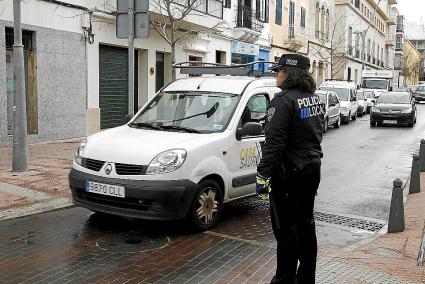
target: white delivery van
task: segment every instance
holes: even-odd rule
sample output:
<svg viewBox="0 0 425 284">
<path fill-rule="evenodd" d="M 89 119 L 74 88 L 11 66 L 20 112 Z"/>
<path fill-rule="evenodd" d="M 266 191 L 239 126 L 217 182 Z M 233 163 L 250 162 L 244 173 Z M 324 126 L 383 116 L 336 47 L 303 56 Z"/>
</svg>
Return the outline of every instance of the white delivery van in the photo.
<svg viewBox="0 0 425 284">
<path fill-rule="evenodd" d="M 364 91 L 370 91 L 374 92 L 375 97 L 378 98 L 381 93 L 388 91 L 392 91 L 393 77 L 393 70 L 362 70 L 362 80 L 361 89 Z"/>
<path fill-rule="evenodd" d="M 280 90 L 275 87 L 276 82 L 275 78 L 240 76 L 211 76 L 209 77 L 196 77 L 178 80 L 170 84 L 159 92 L 125 125 L 103 131 L 88 137 L 82 141 L 76 153 L 69 179 L 74 203 L 93 211 L 154 220 L 174 220 L 188 218 L 198 229 L 205 230 L 215 225 L 220 217 L 224 203 L 255 194 L 256 169 L 261 157 L 261 144 L 264 140 L 263 128 L 265 123 L 267 108 L 271 99 Z M 218 70 L 213 70 L 212 74 L 217 74 Z"/>
<path fill-rule="evenodd" d="M 348 124 L 352 120 L 357 120 L 357 114 L 359 105 L 357 99 L 356 95 L 357 91 L 357 87 L 355 83 L 351 81 L 337 80 L 327 80 L 321 84 L 319 90 L 326 91 L 331 91 L 337 94 L 340 105 L 340 113 L 342 122 Z"/>
</svg>

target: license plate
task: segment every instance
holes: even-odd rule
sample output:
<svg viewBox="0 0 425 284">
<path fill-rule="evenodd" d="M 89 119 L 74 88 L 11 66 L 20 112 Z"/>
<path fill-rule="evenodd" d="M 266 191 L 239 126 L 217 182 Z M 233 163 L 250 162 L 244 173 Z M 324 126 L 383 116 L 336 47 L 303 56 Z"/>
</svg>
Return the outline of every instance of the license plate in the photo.
<svg viewBox="0 0 425 284">
<path fill-rule="evenodd" d="M 397 124 L 397 121 L 395 120 L 384 120 L 383 123 L 390 124 Z"/>
<path fill-rule="evenodd" d="M 103 195 L 112 196 L 114 197 L 125 198 L 125 187 L 114 185 L 92 182 L 87 180 L 86 183 L 86 191 L 92 193 Z"/>
</svg>

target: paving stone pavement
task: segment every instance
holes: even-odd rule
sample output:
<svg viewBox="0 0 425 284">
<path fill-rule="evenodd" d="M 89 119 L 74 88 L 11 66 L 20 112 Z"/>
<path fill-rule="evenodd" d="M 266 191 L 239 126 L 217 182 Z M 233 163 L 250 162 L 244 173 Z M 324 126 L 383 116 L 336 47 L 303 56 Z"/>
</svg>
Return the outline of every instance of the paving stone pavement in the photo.
<svg viewBox="0 0 425 284">
<path fill-rule="evenodd" d="M 191 233 L 179 222 L 151 222 L 118 218 L 92 213 L 80 207 L 54 211 L 49 211 L 71 205 L 67 177 L 78 139 L 48 143 L 30 145 L 30 171 L 25 173 L 11 173 L 8 163 L 10 159 L 10 149 L 0 147 L 0 283 L 268 283 L 273 276 L 276 263 L 275 254 L 275 243 L 268 216 L 268 203 L 252 199 L 232 203 L 226 206 L 222 221 L 213 230 L 202 233 Z M 424 268 L 416 265 L 416 261 L 424 227 L 425 215 L 425 188 L 421 193 L 409 196 L 405 207 L 406 229 L 403 233 L 376 235 L 359 231 L 360 239 L 367 235 L 371 237 L 366 243 L 330 245 L 325 241 L 332 233 L 353 230 L 342 226 L 324 227 L 323 223 L 318 222 L 318 230 L 326 230 L 319 244 L 319 255 L 317 275 L 317 283 L 329 284 L 336 283 L 404 283 L 408 284 L 425 283 Z M 137 250 L 139 244 L 161 239 L 161 246 L 152 250 Z M 118 247 L 111 240 L 122 239 L 122 245 Z M 422 173 L 421 184 L 425 185 L 425 177 Z M 32 214 L 23 218 L 13 218 Z M 32 215 L 44 211 L 50 212 Z"/>
</svg>

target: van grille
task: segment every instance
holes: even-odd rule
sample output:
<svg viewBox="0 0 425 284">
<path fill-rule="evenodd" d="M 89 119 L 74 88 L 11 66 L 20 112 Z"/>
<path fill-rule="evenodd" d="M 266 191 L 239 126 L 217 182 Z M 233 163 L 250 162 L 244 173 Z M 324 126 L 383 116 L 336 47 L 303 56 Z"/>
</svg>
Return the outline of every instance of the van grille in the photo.
<svg viewBox="0 0 425 284">
<path fill-rule="evenodd" d="M 103 161 L 86 158 L 83 158 L 82 161 L 82 166 L 91 170 L 95 171 L 99 171 L 103 166 L 105 162 Z"/>
<path fill-rule="evenodd" d="M 142 165 L 136 165 L 124 164 L 116 163 L 115 165 L 116 173 L 119 175 L 143 175 L 146 173 L 147 167 L 148 166 Z"/>
</svg>

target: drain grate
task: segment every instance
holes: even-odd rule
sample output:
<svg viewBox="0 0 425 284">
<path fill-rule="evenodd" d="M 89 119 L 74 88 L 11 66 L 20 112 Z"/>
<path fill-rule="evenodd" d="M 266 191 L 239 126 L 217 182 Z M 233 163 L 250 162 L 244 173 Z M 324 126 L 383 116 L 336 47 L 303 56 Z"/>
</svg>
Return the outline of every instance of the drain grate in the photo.
<svg viewBox="0 0 425 284">
<path fill-rule="evenodd" d="M 129 232 L 131 233 L 112 234 L 104 237 L 97 241 L 97 246 L 102 249 L 111 252 L 130 253 L 134 253 L 148 251 L 161 248 L 167 245 L 169 242 L 167 237 L 159 236 L 150 236 L 139 234 L 141 233 Z"/>
<path fill-rule="evenodd" d="M 375 232 L 380 230 L 385 224 L 384 222 L 379 222 L 371 220 L 350 217 L 327 213 L 315 212 L 314 215 L 316 221 L 321 221 L 327 223 L 360 229 Z M 269 201 L 262 201 L 255 197 L 251 197 L 249 198 L 236 200 L 229 203 L 233 206 L 238 206 L 243 207 L 254 210 L 269 211 Z"/>
<path fill-rule="evenodd" d="M 385 225 L 382 223 L 376 222 L 368 220 L 361 219 L 343 216 L 333 214 L 318 212 L 314 213 L 316 221 L 320 221 L 328 223 L 333 224 L 351 227 L 352 228 L 356 228 L 374 232 L 378 231 Z"/>
</svg>

